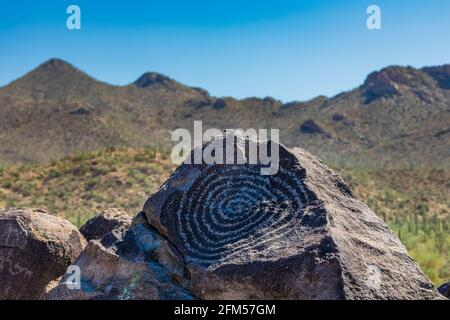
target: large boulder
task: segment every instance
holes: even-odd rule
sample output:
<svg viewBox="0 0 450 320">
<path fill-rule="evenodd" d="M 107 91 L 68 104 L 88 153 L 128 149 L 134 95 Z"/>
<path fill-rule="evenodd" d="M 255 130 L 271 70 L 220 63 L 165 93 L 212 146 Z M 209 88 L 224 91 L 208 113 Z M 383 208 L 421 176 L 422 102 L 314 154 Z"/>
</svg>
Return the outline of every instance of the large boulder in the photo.
<svg viewBox="0 0 450 320">
<path fill-rule="evenodd" d="M 111 300 L 155 300 L 192 299 L 193 297 L 184 287 L 187 281 L 187 276 L 182 255 L 171 244 L 149 225 L 142 214 L 138 214 L 129 229 L 114 230 L 108 234 L 101 240 L 92 240 L 72 265 L 80 268 L 80 287 L 68 286 L 67 283 L 72 284 L 69 279 L 70 273 L 66 274 L 50 292 L 48 298 L 52 300 L 74 300 L 78 299 Z"/>
<path fill-rule="evenodd" d="M 124 210 L 120 209 L 116 209 L 112 208 L 104 211 L 103 212 L 87 221 L 79 230 L 88 241 L 93 240 L 100 240 L 106 235 L 111 232 L 120 232 L 126 229 L 130 226 L 132 221 L 132 217 L 125 212 Z"/>
<path fill-rule="evenodd" d="M 309 153 L 301 149 L 290 149 L 270 142 L 258 144 L 258 148 L 279 146 L 279 172 L 274 175 L 261 175 L 263 164 L 182 164 L 156 193 L 149 198 L 145 205 L 144 210 L 147 220 L 181 252 L 190 275 L 186 288 L 195 296 L 202 299 L 441 299 L 440 295 L 409 255 L 400 241 L 383 221 L 363 203 L 355 198 L 347 186 L 338 175 Z M 234 139 L 234 159 L 248 159 L 247 151 L 250 143 L 258 143 L 234 132 L 216 139 L 193 152 L 217 150 L 225 145 L 225 139 Z M 224 153 L 224 160 L 229 156 Z"/>
<path fill-rule="evenodd" d="M 64 274 L 67 268 L 80 253 L 86 245 L 86 241 L 77 229 L 66 220 L 49 214 L 45 211 L 37 209 L 2 209 L 0 213 L 0 299 L 38 299 L 43 298 L 48 283 Z"/>
</svg>

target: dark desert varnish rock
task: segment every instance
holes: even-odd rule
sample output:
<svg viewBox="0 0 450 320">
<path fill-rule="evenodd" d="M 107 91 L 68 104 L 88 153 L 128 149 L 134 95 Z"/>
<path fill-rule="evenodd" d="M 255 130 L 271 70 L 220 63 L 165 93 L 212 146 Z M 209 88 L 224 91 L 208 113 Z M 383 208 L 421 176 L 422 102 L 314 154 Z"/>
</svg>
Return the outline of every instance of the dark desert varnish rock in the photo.
<svg viewBox="0 0 450 320">
<path fill-rule="evenodd" d="M 149 198 L 144 209 L 148 221 L 177 247 L 183 255 L 190 277 L 188 288 L 193 295 L 202 299 L 437 299 L 442 298 L 413 260 L 409 257 L 405 248 L 385 223 L 365 205 L 354 197 L 341 178 L 312 155 L 301 149 L 292 150 L 280 145 L 280 168 L 275 176 L 261 176 L 260 165 L 181 165 L 155 195 Z M 241 136 L 240 144 L 244 146 L 246 138 Z M 224 143 L 218 139 L 210 143 Z M 235 148 L 236 154 L 243 151 Z"/>
<path fill-rule="evenodd" d="M 93 240 L 100 240 L 110 232 L 119 232 L 123 229 L 127 229 L 130 225 L 132 221 L 132 217 L 125 212 L 125 211 L 121 209 L 112 208 L 104 211 L 98 215 L 88 220 L 79 230 L 88 241 Z"/>
<path fill-rule="evenodd" d="M 450 299 L 450 282 L 447 283 L 442 285 L 441 285 L 438 290 L 442 295 Z"/>
</svg>

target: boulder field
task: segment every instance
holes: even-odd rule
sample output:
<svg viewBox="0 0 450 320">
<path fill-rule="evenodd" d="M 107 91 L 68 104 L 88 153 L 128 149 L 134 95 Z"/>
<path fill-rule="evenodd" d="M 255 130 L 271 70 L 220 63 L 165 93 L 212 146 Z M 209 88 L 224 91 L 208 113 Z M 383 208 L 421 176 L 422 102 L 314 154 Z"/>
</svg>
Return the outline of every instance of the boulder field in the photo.
<svg viewBox="0 0 450 320">
<path fill-rule="evenodd" d="M 120 210 L 108 210 L 87 222 L 80 232 L 63 220 L 32 209 L 0 210 L 0 297 L 10 299 L 35 299 L 44 295 L 49 299 L 272 299 L 446 299 L 434 287 L 409 255 L 400 240 L 376 214 L 354 196 L 342 179 L 318 159 L 302 149 L 291 149 L 279 144 L 279 169 L 275 175 L 261 175 L 261 164 L 182 164 L 145 204 L 143 210 L 132 219 Z M 245 160 L 248 140 L 246 136 L 236 136 L 234 156 Z M 80 269 L 79 288 L 66 286 L 71 274 L 64 271 L 70 264 Z M 202 147 L 215 147 L 224 145 L 225 134 Z M 81 232 L 89 241 L 87 246 Z M 51 289 L 46 285 L 53 281 Z"/>
</svg>

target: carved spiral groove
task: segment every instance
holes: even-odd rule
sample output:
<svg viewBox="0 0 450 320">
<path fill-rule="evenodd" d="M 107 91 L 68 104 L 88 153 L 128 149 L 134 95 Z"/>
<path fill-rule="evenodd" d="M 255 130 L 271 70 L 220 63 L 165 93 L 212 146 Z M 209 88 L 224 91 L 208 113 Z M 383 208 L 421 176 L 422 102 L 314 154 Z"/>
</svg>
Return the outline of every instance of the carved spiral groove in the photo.
<svg viewBox="0 0 450 320">
<path fill-rule="evenodd" d="M 245 251 L 249 254 L 256 253 L 261 246 L 268 247 L 278 239 L 296 228 L 304 208 L 310 201 L 309 195 L 305 188 L 301 178 L 301 173 L 293 170 L 286 170 L 281 167 L 277 175 L 271 176 L 261 176 L 259 166 L 226 165 L 228 166 L 215 166 L 205 169 L 197 178 L 188 191 L 179 193 L 176 199 L 169 200 L 162 211 L 176 213 L 171 221 L 166 221 L 165 225 L 175 229 L 178 236 L 178 245 L 184 248 L 190 261 L 207 267 L 230 260 L 237 253 L 241 254 Z"/>
</svg>

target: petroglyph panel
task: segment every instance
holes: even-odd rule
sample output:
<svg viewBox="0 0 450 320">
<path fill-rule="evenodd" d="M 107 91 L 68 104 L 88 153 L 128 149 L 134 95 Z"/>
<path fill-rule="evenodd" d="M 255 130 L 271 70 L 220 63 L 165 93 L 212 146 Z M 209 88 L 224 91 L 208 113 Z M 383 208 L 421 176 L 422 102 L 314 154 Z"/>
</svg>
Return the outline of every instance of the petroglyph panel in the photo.
<svg viewBox="0 0 450 320">
<path fill-rule="evenodd" d="M 278 239 L 286 236 L 298 226 L 304 208 L 311 200 L 311 194 L 306 191 L 302 181 L 303 174 L 301 169 L 293 170 L 280 169 L 278 174 L 273 176 L 261 176 L 259 166 L 243 165 L 225 165 L 221 166 L 212 166 L 202 171 L 190 188 L 185 192 L 180 191 L 172 194 L 163 205 L 161 220 L 163 224 L 169 228 L 176 228 L 174 234 L 178 235 L 178 242 L 187 252 L 189 261 L 208 267 L 232 259 L 236 252 L 242 255 L 244 251 L 252 252 L 262 245 L 268 247 Z"/>
</svg>

